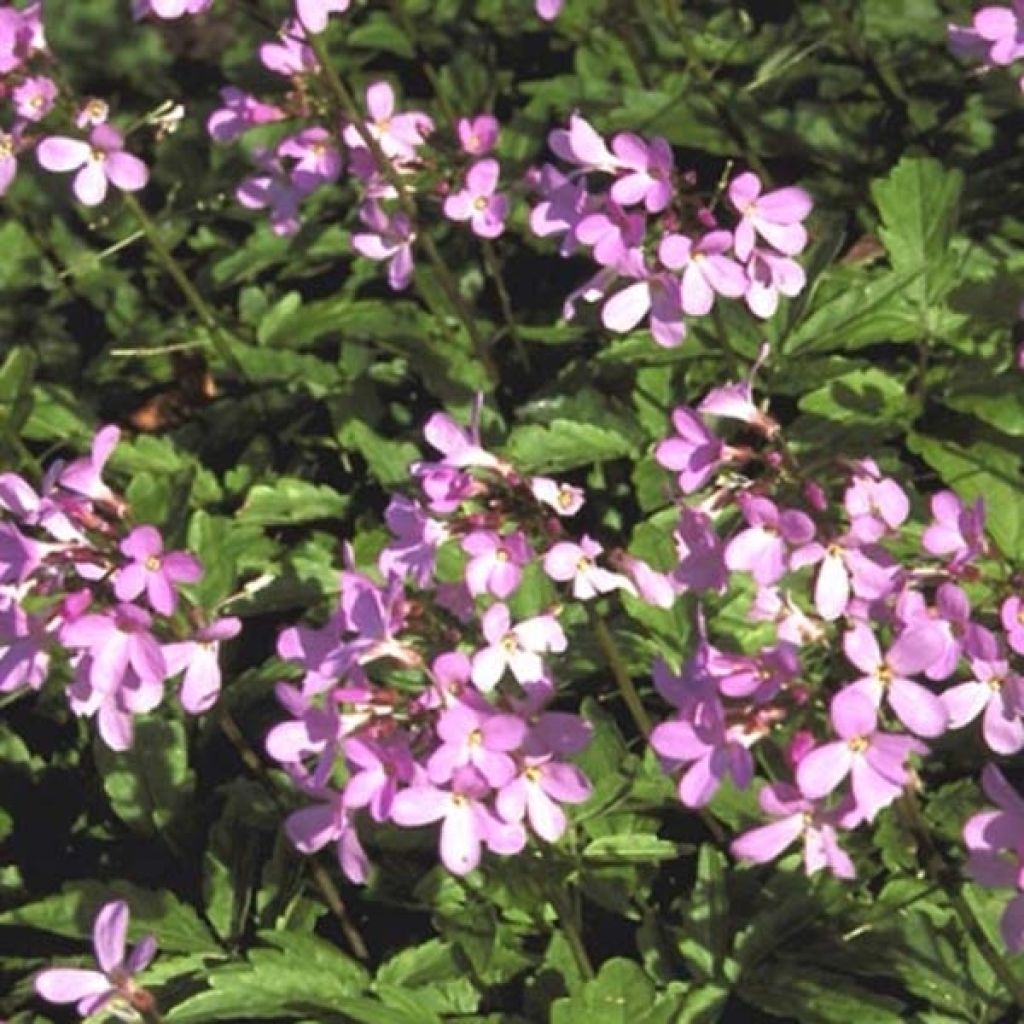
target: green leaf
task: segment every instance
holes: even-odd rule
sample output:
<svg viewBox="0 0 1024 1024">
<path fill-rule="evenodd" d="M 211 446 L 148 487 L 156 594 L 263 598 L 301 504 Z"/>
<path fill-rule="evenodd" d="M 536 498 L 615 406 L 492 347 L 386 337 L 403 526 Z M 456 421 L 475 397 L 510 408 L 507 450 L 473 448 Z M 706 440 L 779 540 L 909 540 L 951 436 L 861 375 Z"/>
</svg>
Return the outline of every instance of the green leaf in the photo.
<svg viewBox="0 0 1024 1024">
<path fill-rule="evenodd" d="M 582 855 L 585 860 L 615 863 L 634 863 L 657 862 L 674 859 L 680 854 L 676 844 L 652 834 L 619 834 L 600 837 L 591 841 L 584 849 Z"/>
<path fill-rule="evenodd" d="M 201 1024 L 216 1020 L 274 1020 L 303 1017 L 313 1010 L 345 1012 L 349 1000 L 366 990 L 369 980 L 365 971 L 331 944 L 315 936 L 293 932 L 259 932 L 261 939 L 274 945 L 276 949 L 257 948 L 250 951 L 248 962 L 232 964 L 210 971 L 207 977 L 210 988 L 181 1002 L 164 1016 L 168 1024 Z"/>
<path fill-rule="evenodd" d="M 880 236 L 887 249 L 894 270 L 910 272 L 923 270 L 922 276 L 907 288 L 907 297 L 920 307 L 939 303 L 955 282 L 955 260 L 949 250 L 957 220 L 959 200 L 963 185 L 963 174 L 957 170 L 947 170 L 936 159 L 905 156 L 885 179 L 873 182 L 871 189 L 882 220 Z"/>
<path fill-rule="evenodd" d="M 334 519 L 342 517 L 347 509 L 348 499 L 327 485 L 318 485 L 297 478 L 283 477 L 270 484 L 258 484 L 251 489 L 237 515 L 239 521 L 262 526 L 279 525 L 291 525 L 325 519 Z"/>
<path fill-rule="evenodd" d="M 103 785 L 115 813 L 133 829 L 147 835 L 153 835 L 166 829 L 194 792 L 195 778 L 188 764 L 188 749 L 183 723 L 150 717 L 135 720 L 135 739 L 131 749 L 121 752 L 113 751 L 97 737 L 94 746 L 94 758 L 103 779 Z"/>
<path fill-rule="evenodd" d="M 167 951 L 186 953 L 221 953 L 220 947 L 192 908 L 181 902 L 172 893 L 161 890 L 146 890 L 126 881 L 115 880 L 105 884 L 93 881 L 67 883 L 59 893 L 0 914 L 0 925 L 18 925 L 72 938 L 86 938 L 90 936 L 95 915 L 104 903 L 119 898 L 126 900 L 131 908 L 130 936 L 134 941 L 148 933 L 156 935 L 160 948 Z"/>
<path fill-rule="evenodd" d="M 636 445 L 620 432 L 606 429 L 593 424 L 556 419 L 546 426 L 530 425 L 518 427 L 510 433 L 506 447 L 509 459 L 520 469 L 527 472 L 557 472 L 635 454 Z"/>
<path fill-rule="evenodd" d="M 783 352 L 789 355 L 847 350 L 881 342 L 909 341 L 920 336 L 920 328 L 913 310 L 906 300 L 906 290 L 922 273 L 918 268 L 912 271 L 887 273 L 882 276 L 869 276 L 862 271 L 853 276 L 847 271 L 831 271 L 822 278 L 830 282 L 825 302 L 815 302 L 814 307 L 782 341 Z"/>
<path fill-rule="evenodd" d="M 905 383 L 878 367 L 869 367 L 842 374 L 824 386 L 806 394 L 798 401 L 801 410 L 838 422 L 845 423 L 863 421 L 874 423 L 882 421 L 893 425 L 893 433 L 899 429 L 898 424 L 914 419 L 919 403 L 909 402 Z"/>
</svg>

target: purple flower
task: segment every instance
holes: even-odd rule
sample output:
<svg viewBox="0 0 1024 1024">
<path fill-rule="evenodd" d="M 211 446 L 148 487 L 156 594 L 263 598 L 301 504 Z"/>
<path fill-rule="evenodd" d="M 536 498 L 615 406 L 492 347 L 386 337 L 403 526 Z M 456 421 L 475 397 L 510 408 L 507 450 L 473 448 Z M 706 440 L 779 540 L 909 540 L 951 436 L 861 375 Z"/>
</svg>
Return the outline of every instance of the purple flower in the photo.
<svg viewBox="0 0 1024 1024">
<path fill-rule="evenodd" d="M 762 183 L 755 173 L 745 172 L 733 179 L 728 188 L 729 200 L 741 217 L 735 231 L 735 251 L 740 260 L 746 261 L 753 251 L 757 234 L 761 236 L 783 255 L 792 256 L 802 251 L 807 242 L 807 233 L 801 222 L 809 215 L 813 204 L 810 195 L 800 187 L 789 187 L 762 194 Z"/>
<path fill-rule="evenodd" d="M 499 122 L 492 115 L 482 114 L 471 119 L 465 118 L 460 118 L 457 123 L 457 132 L 460 144 L 464 152 L 473 156 L 483 156 L 492 150 L 497 142 L 499 131 Z"/>
<path fill-rule="evenodd" d="M 443 206 L 445 216 L 456 221 L 470 221 L 473 232 L 483 238 L 495 238 L 503 233 L 508 209 L 508 201 L 505 195 L 495 194 L 501 167 L 495 159 L 487 158 L 473 164 L 466 175 L 464 188 L 446 199 Z"/>
<path fill-rule="evenodd" d="M 651 333 L 656 343 L 664 347 L 675 347 L 682 343 L 686 335 L 678 280 L 668 273 L 650 273 L 645 267 L 642 252 L 633 249 L 617 268 L 619 272 L 637 280 L 607 300 L 602 309 L 602 324 L 616 333 L 630 333 L 649 313 Z"/>
<path fill-rule="evenodd" d="M 351 812 L 344 802 L 342 794 L 328 789 L 311 789 L 309 794 L 318 798 L 320 802 L 293 812 L 285 821 L 285 832 L 296 849 L 307 855 L 317 852 L 331 842 L 336 844 L 338 863 L 346 877 L 355 884 L 363 884 L 367 880 L 370 865 L 351 819 Z"/>
<path fill-rule="evenodd" d="M 278 32 L 278 42 L 261 44 L 259 51 L 261 61 L 268 70 L 286 77 L 291 78 L 316 71 L 318 66 L 313 50 L 305 41 L 305 33 L 300 22 L 295 19 L 284 23 Z"/>
<path fill-rule="evenodd" d="M 793 297 L 800 293 L 806 285 L 806 273 L 795 260 L 755 246 L 752 250 L 745 266 L 749 282 L 744 298 L 747 306 L 753 314 L 763 319 L 769 319 L 777 310 L 780 296 Z"/>
<path fill-rule="evenodd" d="M 565 0 L 535 0 L 535 9 L 537 14 L 542 20 L 551 21 L 555 19 L 561 11 L 564 5 Z"/>
<path fill-rule="evenodd" d="M 546 573 L 557 582 L 573 582 L 573 596 L 580 600 L 588 600 L 616 589 L 622 589 L 635 595 L 636 589 L 631 581 L 626 577 L 602 568 L 596 564 L 595 558 L 603 552 L 603 547 L 585 534 L 579 544 L 568 542 L 557 542 L 545 555 L 543 566 Z"/>
<path fill-rule="evenodd" d="M 184 672 L 180 697 L 183 708 L 191 714 L 201 714 L 210 709 L 218 698 L 222 681 L 219 660 L 219 648 L 222 641 L 235 637 L 241 630 L 241 620 L 228 616 L 198 630 L 192 640 L 164 645 L 163 652 L 169 678 Z"/>
<path fill-rule="evenodd" d="M 427 774 L 432 783 L 441 785 L 450 781 L 458 769 L 468 766 L 475 768 L 491 787 L 498 788 L 509 782 L 516 773 L 516 765 L 508 753 L 519 748 L 527 734 L 527 726 L 521 718 L 513 715 L 494 713 L 485 705 L 474 708 L 466 703 L 455 703 L 442 712 L 435 729 L 442 743 L 427 760 Z"/>
<path fill-rule="evenodd" d="M 125 191 L 136 191 L 144 187 L 150 175 L 145 164 L 136 157 L 123 151 L 124 141 L 122 135 L 110 125 L 102 124 L 93 128 L 88 141 L 61 136 L 50 136 L 40 142 L 37 149 L 38 161 L 45 169 L 56 172 L 78 171 L 72 187 L 79 201 L 88 206 L 99 205 L 107 195 L 108 183 Z"/>
<path fill-rule="evenodd" d="M 556 842 L 565 832 L 567 821 L 561 803 L 577 804 L 586 801 L 592 792 L 590 783 L 580 770 L 575 766 L 545 758 L 526 758 L 518 774 L 503 786 L 498 793 L 495 802 L 497 811 L 508 822 L 520 822 L 526 818 L 534 832 L 547 842 Z"/>
<path fill-rule="evenodd" d="M 465 571 L 466 583 L 471 594 L 476 597 L 488 593 L 503 600 L 512 594 L 519 585 L 522 575 L 523 567 L 528 564 L 532 556 L 526 537 L 520 530 L 503 536 L 491 531 L 474 531 L 462 539 L 462 549 L 471 556 Z"/>
<path fill-rule="evenodd" d="M 565 635 L 555 616 L 546 614 L 527 619 L 512 627 L 508 606 L 498 603 L 493 605 L 483 614 L 482 627 L 488 646 L 476 652 L 472 660 L 472 680 L 477 687 L 486 692 L 494 688 L 509 668 L 520 684 L 539 681 L 544 675 L 542 653 L 564 651 L 568 645 Z"/>
<path fill-rule="evenodd" d="M 921 673 L 942 656 L 945 644 L 941 630 L 931 624 L 912 627 L 903 631 L 883 658 L 877 639 L 869 626 L 860 623 L 844 635 L 843 646 L 847 658 L 866 675 L 853 683 L 851 688 L 862 693 L 878 707 L 885 695 L 897 718 L 912 732 L 928 738 L 941 735 L 947 727 L 948 717 L 942 701 L 928 689 L 906 677 Z"/>
<path fill-rule="evenodd" d="M 360 219 L 372 230 L 354 234 L 351 239 L 353 247 L 362 255 L 373 260 L 388 262 L 388 279 L 390 287 L 396 291 L 404 290 L 411 283 L 414 267 L 412 245 L 416 236 L 412 230 L 407 216 L 398 211 L 389 217 L 374 201 L 368 201 L 360 207 Z"/>
<path fill-rule="evenodd" d="M 973 506 L 965 506 L 953 491 L 943 491 L 931 497 L 931 510 L 935 521 L 925 529 L 922 539 L 923 546 L 930 553 L 938 556 L 951 555 L 954 568 L 960 566 L 978 554 L 986 552 L 986 543 L 984 533 L 985 511 L 984 500 L 979 497 Z"/>
<path fill-rule="evenodd" d="M 326 29 L 330 13 L 344 13 L 350 5 L 350 0 L 295 0 L 296 15 L 298 19 L 309 32 L 316 33 L 322 32 Z"/>
<path fill-rule="evenodd" d="M 964 826 L 964 840 L 969 852 L 967 871 L 977 882 L 988 887 L 1015 889 L 1018 894 L 1006 907 L 1000 921 L 1001 935 L 1010 952 L 1016 953 L 1024 949 L 1024 890 L 1021 883 L 1024 876 L 1024 802 L 995 765 L 988 764 L 983 771 L 982 782 L 985 793 L 999 809 L 983 811 L 971 817 Z"/>
<path fill-rule="evenodd" d="M 392 810 L 392 820 L 403 826 L 417 826 L 441 820 L 440 851 L 442 861 L 451 872 L 458 875 L 467 874 L 479 864 L 483 846 L 499 854 L 513 854 L 521 851 L 526 841 L 525 831 L 520 824 L 501 821 L 482 800 L 490 788 L 473 769 L 463 769 L 455 777 L 451 791 L 424 784 L 417 784 L 396 794 Z"/>
<path fill-rule="evenodd" d="M 673 411 L 672 420 L 676 435 L 658 443 L 655 449 L 655 460 L 664 468 L 678 473 L 678 485 L 684 494 L 691 494 L 705 485 L 711 476 L 724 461 L 725 445 L 704 423 L 697 413 L 683 405 Z"/>
<path fill-rule="evenodd" d="M 1017 654 L 1024 654 L 1024 598 L 1014 595 L 1005 599 L 1001 607 L 1001 622 L 1005 631 L 1008 644 Z"/>
<path fill-rule="evenodd" d="M 537 500 L 551 508 L 560 516 L 571 516 L 578 512 L 584 503 L 585 497 L 582 489 L 566 483 L 561 483 L 550 478 L 542 477 L 531 477 L 530 482 L 530 488 L 533 495 Z"/>
<path fill-rule="evenodd" d="M 0 130 L 0 196 L 4 195 L 13 181 L 17 171 L 17 161 L 16 156 L 19 146 L 19 139 L 17 131 L 6 133 Z"/>
<path fill-rule="evenodd" d="M 986 743 L 993 752 L 1004 755 L 1016 754 L 1024 747 L 1024 678 L 1011 671 L 1006 660 L 985 660 L 974 658 L 971 663 L 973 678 L 950 688 L 943 693 L 940 698 L 949 715 L 951 728 L 959 728 L 967 724 L 984 712 L 982 733 Z"/>
<path fill-rule="evenodd" d="M 802 545 L 810 541 L 815 531 L 814 524 L 804 512 L 791 509 L 780 509 L 769 498 L 741 494 L 737 500 L 741 510 L 749 525 L 729 542 L 725 550 L 725 563 L 730 570 L 749 570 L 759 584 L 770 585 L 778 581 L 787 570 L 787 544 Z"/>
<path fill-rule="evenodd" d="M 805 799 L 795 787 L 785 783 L 776 783 L 764 787 L 759 794 L 759 803 L 764 812 L 780 820 L 745 832 L 732 842 L 730 849 L 735 857 L 761 863 L 773 860 L 794 842 L 802 838 L 805 871 L 809 876 L 826 867 L 837 877 L 851 879 L 855 877 L 855 869 L 849 857 L 838 845 L 836 827 L 845 817 L 839 810 L 825 811 L 819 803 Z"/>
<path fill-rule="evenodd" d="M 298 190 L 304 194 L 311 192 L 322 185 L 336 181 L 340 175 L 342 167 L 341 154 L 326 129 L 314 126 L 286 138 L 277 146 L 276 153 L 278 157 L 294 161 L 290 169 L 290 179 Z"/>
<path fill-rule="evenodd" d="M 163 615 L 172 615 L 177 607 L 178 596 L 176 584 L 197 582 L 202 574 L 202 569 L 196 557 L 184 552 L 163 553 L 163 542 L 159 531 L 150 525 L 134 528 L 120 545 L 120 552 L 133 561 L 117 571 L 114 580 L 114 591 L 119 600 L 126 602 L 135 600 L 144 591 L 153 610 Z"/>
<path fill-rule="evenodd" d="M 221 99 L 224 105 L 213 112 L 207 120 L 207 131 L 214 140 L 221 143 L 227 143 L 236 139 L 253 127 L 283 119 L 285 114 L 279 107 L 262 102 L 243 90 L 233 86 L 227 86 L 220 90 Z"/>
<path fill-rule="evenodd" d="M 621 169 L 626 172 L 613 184 L 610 192 L 612 200 L 624 206 L 633 205 L 643 202 L 648 213 L 655 214 L 665 210 L 673 196 L 672 179 L 674 164 L 671 147 L 664 138 L 656 137 L 649 143 L 633 133 L 623 132 L 613 138 L 611 148 L 620 162 Z"/>
<path fill-rule="evenodd" d="M 679 780 L 678 793 L 681 803 L 691 808 L 699 808 L 709 803 L 726 776 L 730 776 L 737 787 L 746 789 L 753 777 L 753 762 L 749 748 L 757 737 L 739 725 L 727 726 L 724 713 L 716 701 L 699 703 L 693 710 L 692 716 L 662 723 L 653 730 L 650 737 L 651 745 L 658 754 L 671 761 L 689 764 Z"/>
<path fill-rule="evenodd" d="M 77 1011 L 83 1019 L 96 1013 L 116 1000 L 123 1000 L 136 1009 L 152 1009 L 154 1004 L 151 995 L 134 982 L 134 976 L 148 966 L 156 954 L 157 944 L 154 936 L 145 936 L 126 958 L 125 945 L 129 916 L 129 907 L 123 900 L 117 900 L 104 905 L 96 916 L 93 926 L 93 946 L 99 970 L 63 968 L 49 968 L 36 975 L 34 985 L 39 997 L 54 1003 L 77 1003 Z"/>
<path fill-rule="evenodd" d="M 366 104 L 370 119 L 366 124 L 366 129 L 376 140 L 385 156 L 392 160 L 407 161 L 415 159 L 418 149 L 433 130 L 433 121 L 425 113 L 417 111 L 402 113 L 395 113 L 395 96 L 391 86 L 385 80 L 371 83 L 366 92 Z M 354 149 L 365 148 L 362 138 L 353 125 L 347 125 L 343 133 L 344 141 Z"/>
<path fill-rule="evenodd" d="M 57 85 L 47 76 L 32 76 L 25 79 L 13 90 L 12 95 L 17 113 L 24 120 L 34 122 L 41 121 L 53 108 L 58 92 Z"/>
<path fill-rule="evenodd" d="M 691 315 L 704 315 L 710 312 L 717 294 L 733 298 L 743 297 L 748 287 L 748 279 L 742 267 L 724 254 L 732 247 L 733 237 L 729 231 L 711 231 L 695 242 L 683 234 L 669 234 L 662 239 L 658 251 L 659 260 L 667 269 L 683 271 L 681 287 L 681 303 L 684 312 Z"/>
<path fill-rule="evenodd" d="M 838 787 L 848 775 L 852 775 L 852 788 L 858 811 L 868 822 L 900 795 L 909 778 L 905 761 L 910 753 L 925 754 L 928 748 L 912 737 L 879 732 L 877 726 L 877 709 L 872 700 L 856 688 L 846 687 L 832 698 L 831 723 L 840 740 L 817 747 L 805 754 L 797 766 L 797 783 L 803 795 L 812 801 L 822 799 Z"/>
</svg>

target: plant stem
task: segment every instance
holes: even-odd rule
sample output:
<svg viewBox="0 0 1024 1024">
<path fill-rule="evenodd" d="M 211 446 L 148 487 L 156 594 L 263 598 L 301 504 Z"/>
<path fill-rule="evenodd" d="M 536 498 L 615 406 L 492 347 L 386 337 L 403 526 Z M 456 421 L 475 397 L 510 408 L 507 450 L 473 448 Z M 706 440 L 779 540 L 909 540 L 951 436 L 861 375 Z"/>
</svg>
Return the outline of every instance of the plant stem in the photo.
<svg viewBox="0 0 1024 1024">
<path fill-rule="evenodd" d="M 1024 1010 L 1024 980 L 1018 977 L 1009 965 L 1005 957 L 989 938 L 976 915 L 964 897 L 953 870 L 935 843 L 928 825 L 920 809 L 915 794 L 907 792 L 900 799 L 900 808 L 918 844 L 926 874 L 944 891 L 959 920 L 980 954 L 1006 989 L 1009 995 L 1020 1009 Z"/>
<path fill-rule="evenodd" d="M 347 942 L 354 956 L 362 961 L 369 958 L 368 948 L 358 929 L 348 913 L 347 908 L 330 875 L 321 863 L 313 858 L 308 858 L 306 862 L 313 880 L 331 911 L 337 919 Z M 235 719 L 225 705 L 221 703 L 218 714 L 219 725 L 247 768 L 264 787 L 275 804 L 282 811 L 286 810 L 285 804 L 280 795 L 275 781 L 270 775 L 261 759 L 249 744 Z"/>
<path fill-rule="evenodd" d="M 396 191 L 400 207 L 415 231 L 417 223 L 417 210 L 415 202 L 402 177 L 396 170 L 367 126 L 355 100 L 348 88 L 330 62 L 329 55 L 321 37 L 315 34 L 308 34 L 307 41 L 315 55 L 338 115 L 344 115 L 359 135 L 361 140 L 371 153 L 378 169 Z M 441 255 L 429 233 L 416 231 L 416 236 L 435 272 L 442 290 L 454 312 L 463 323 L 477 356 L 492 383 L 497 384 L 499 374 L 480 334 L 473 316 L 458 289 L 457 281 Z"/>
<path fill-rule="evenodd" d="M 593 608 L 588 606 L 588 614 L 593 631 L 631 716 L 641 734 L 646 738 L 650 735 L 652 724 L 634 685 L 624 658 L 604 620 Z"/>
<path fill-rule="evenodd" d="M 583 940 L 576 913 L 566 892 L 556 887 L 551 894 L 551 900 L 558 916 L 561 929 L 571 951 L 578 970 L 587 981 L 593 979 L 596 974 Z"/>
<path fill-rule="evenodd" d="M 515 318 L 512 303 L 504 281 L 501 265 L 493 242 L 489 239 L 482 239 L 482 248 L 486 267 L 497 292 L 503 316 L 506 323 L 520 362 L 525 370 L 529 367 L 529 360 L 521 338 Z"/>
<path fill-rule="evenodd" d="M 158 227 L 133 194 L 126 192 L 123 196 L 124 205 L 133 214 L 158 260 L 168 274 L 172 277 L 188 303 L 209 332 L 212 344 L 223 360 L 244 380 L 248 381 L 248 375 L 232 348 L 231 338 L 214 311 L 196 288 L 165 242 Z"/>
</svg>

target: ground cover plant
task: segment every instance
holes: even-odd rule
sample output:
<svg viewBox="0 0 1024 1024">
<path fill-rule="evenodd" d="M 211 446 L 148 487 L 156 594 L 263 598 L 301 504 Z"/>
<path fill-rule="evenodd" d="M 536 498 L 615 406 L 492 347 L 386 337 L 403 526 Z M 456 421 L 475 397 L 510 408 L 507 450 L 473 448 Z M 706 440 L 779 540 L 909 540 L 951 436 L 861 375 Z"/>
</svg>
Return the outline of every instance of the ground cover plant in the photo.
<svg viewBox="0 0 1024 1024">
<path fill-rule="evenodd" d="M 1022 154 L 1024 7 L 932 0 L 714 3 L 632 0 L 49 0 L 0 4 L 0 959 L 4 1020 L 274 1021 L 379 1024 L 759 1021 L 996 1024 L 1024 1013 L 1024 402 Z"/>
</svg>

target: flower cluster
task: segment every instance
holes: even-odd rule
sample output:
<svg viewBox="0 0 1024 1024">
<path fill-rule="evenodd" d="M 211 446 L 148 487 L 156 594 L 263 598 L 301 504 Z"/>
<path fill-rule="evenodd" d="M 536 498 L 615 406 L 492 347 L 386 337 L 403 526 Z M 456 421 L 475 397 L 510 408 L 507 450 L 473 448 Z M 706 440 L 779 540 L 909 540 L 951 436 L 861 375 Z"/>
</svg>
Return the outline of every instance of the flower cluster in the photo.
<svg viewBox="0 0 1024 1024">
<path fill-rule="evenodd" d="M 949 25 L 947 29 L 950 47 L 958 56 L 980 62 L 986 71 L 1007 67 L 1024 57 L 1024 4 L 1019 0 L 1014 0 L 1011 6 L 991 5 L 983 7 L 976 12 L 969 26 Z M 1024 92 L 1024 73 L 1019 80 L 1020 89 Z"/>
<path fill-rule="evenodd" d="M 185 624 L 180 608 L 180 585 L 198 581 L 202 569 L 194 555 L 166 550 L 159 531 L 149 524 L 128 528 L 126 503 L 102 480 L 103 470 L 120 437 L 116 427 L 108 426 L 97 432 L 89 455 L 51 468 L 38 491 L 14 473 L 0 474 L 0 692 L 40 688 L 49 676 L 56 656 L 67 658 L 73 676 L 66 695 L 75 715 L 96 718 L 101 738 L 115 751 L 129 748 L 133 739 L 133 716 L 154 710 L 163 701 L 165 681 L 184 672 L 180 700 L 185 710 L 196 715 L 208 709 L 218 697 L 221 681 L 217 657 L 219 641 L 235 635 L 241 627 L 237 619 L 227 618 L 205 625 L 194 610 Z"/>
<path fill-rule="evenodd" d="M 839 845 L 839 833 L 869 822 L 917 782 L 910 758 L 928 755 L 930 741 L 981 719 L 981 739 L 996 756 L 1024 750 L 1024 681 L 1013 661 L 1023 645 L 1020 595 L 1005 593 L 1005 582 L 993 581 L 986 602 L 973 609 L 963 584 L 983 581 L 989 553 L 982 502 L 966 505 L 950 491 L 934 493 L 916 557 L 896 556 L 915 547 L 911 497 L 871 459 L 842 460 L 808 477 L 773 419 L 755 404 L 750 380 L 712 390 L 696 408 L 678 407 L 672 416 L 676 433 L 656 446 L 656 460 L 676 475 L 683 495 L 676 541 L 679 560 L 673 581 L 697 597 L 700 628 L 696 652 L 679 673 L 657 664 L 653 682 L 675 712 L 650 735 L 653 748 L 679 780 L 679 798 L 689 807 L 705 806 L 726 778 L 742 789 L 756 776 L 752 748 L 765 741 L 777 744 L 793 775 L 763 788 L 760 806 L 775 821 L 738 837 L 732 848 L 739 857 L 765 862 L 802 838 L 808 873 L 826 867 L 842 877 L 853 875 L 853 863 Z M 713 623 L 716 596 L 747 589 L 753 584 L 746 614 L 753 625 L 768 624 L 772 638 L 755 650 L 725 650 L 715 645 L 702 621 Z M 728 420 L 738 424 L 739 436 L 727 441 L 719 432 Z"/>
<path fill-rule="evenodd" d="M 102 100 L 91 99 L 77 105 L 71 96 L 62 96 L 55 79 L 48 73 L 49 56 L 43 31 L 41 1 L 20 10 L 7 6 L 0 7 L 0 98 L 11 98 L 10 111 L 0 109 L 0 117 L 12 116 L 7 127 L 0 120 L 0 196 L 8 190 L 16 175 L 18 154 L 34 148 L 40 165 L 51 172 L 75 172 L 73 191 L 80 202 L 93 207 L 103 201 L 111 184 L 124 191 L 139 191 L 148 181 L 148 168 L 140 159 L 125 151 L 123 134 L 107 122 L 108 107 Z M 62 129 L 76 134 L 45 134 L 45 129 L 56 120 Z"/>
<path fill-rule="evenodd" d="M 393 538 L 378 555 L 374 576 L 349 568 L 342 573 L 340 607 L 323 628 L 295 627 L 281 633 L 279 655 L 302 666 L 299 685 L 280 684 L 277 695 L 292 718 L 270 730 L 266 749 L 317 803 L 293 814 L 285 826 L 297 848 L 309 852 L 335 841 L 344 872 L 356 882 L 365 879 L 369 867 L 353 819 L 364 810 L 373 822 L 413 826 L 441 820 L 440 855 L 449 870 L 461 874 L 477 866 L 483 849 L 506 855 L 524 848 L 528 828 L 544 841 L 555 842 L 567 828 L 563 805 L 580 803 L 591 793 L 587 779 L 567 758 L 586 746 L 590 727 L 577 715 L 552 708 L 557 698 L 557 656 L 568 647 L 563 623 L 581 610 L 557 595 L 561 584 L 580 602 L 618 589 L 665 602 L 655 572 L 634 559 L 622 573 L 600 565 L 603 547 L 589 536 L 569 540 L 562 523 L 584 504 L 581 490 L 549 478 L 526 476 L 482 447 L 477 435 L 439 412 L 428 421 L 424 436 L 442 457 L 412 467 L 422 498 L 394 497 L 385 516 Z"/>
<path fill-rule="evenodd" d="M 677 171 L 672 150 L 664 138 L 645 139 L 633 132 L 620 132 L 608 142 L 578 113 L 570 119 L 569 127 L 551 132 L 548 145 L 571 170 L 545 165 L 535 177 L 540 201 L 533 209 L 529 223 L 538 236 L 559 236 L 564 257 L 586 249 L 599 270 L 566 299 L 565 318 L 573 318 L 577 299 L 602 303 L 602 322 L 611 330 L 622 333 L 632 330 L 648 317 L 654 341 L 669 347 L 679 345 L 686 336 L 686 318 L 710 314 L 717 297 L 743 300 L 754 315 L 767 319 L 776 311 L 780 295 L 795 296 L 806 285 L 805 272 L 793 258 L 805 248 L 808 236 L 803 224 L 812 207 L 811 197 L 803 188 L 788 187 L 766 192 L 759 177 L 748 171 L 732 179 L 726 194 L 734 214 L 732 226 L 693 192 L 694 175 Z M 595 178 L 607 187 L 593 190 Z"/>
</svg>

